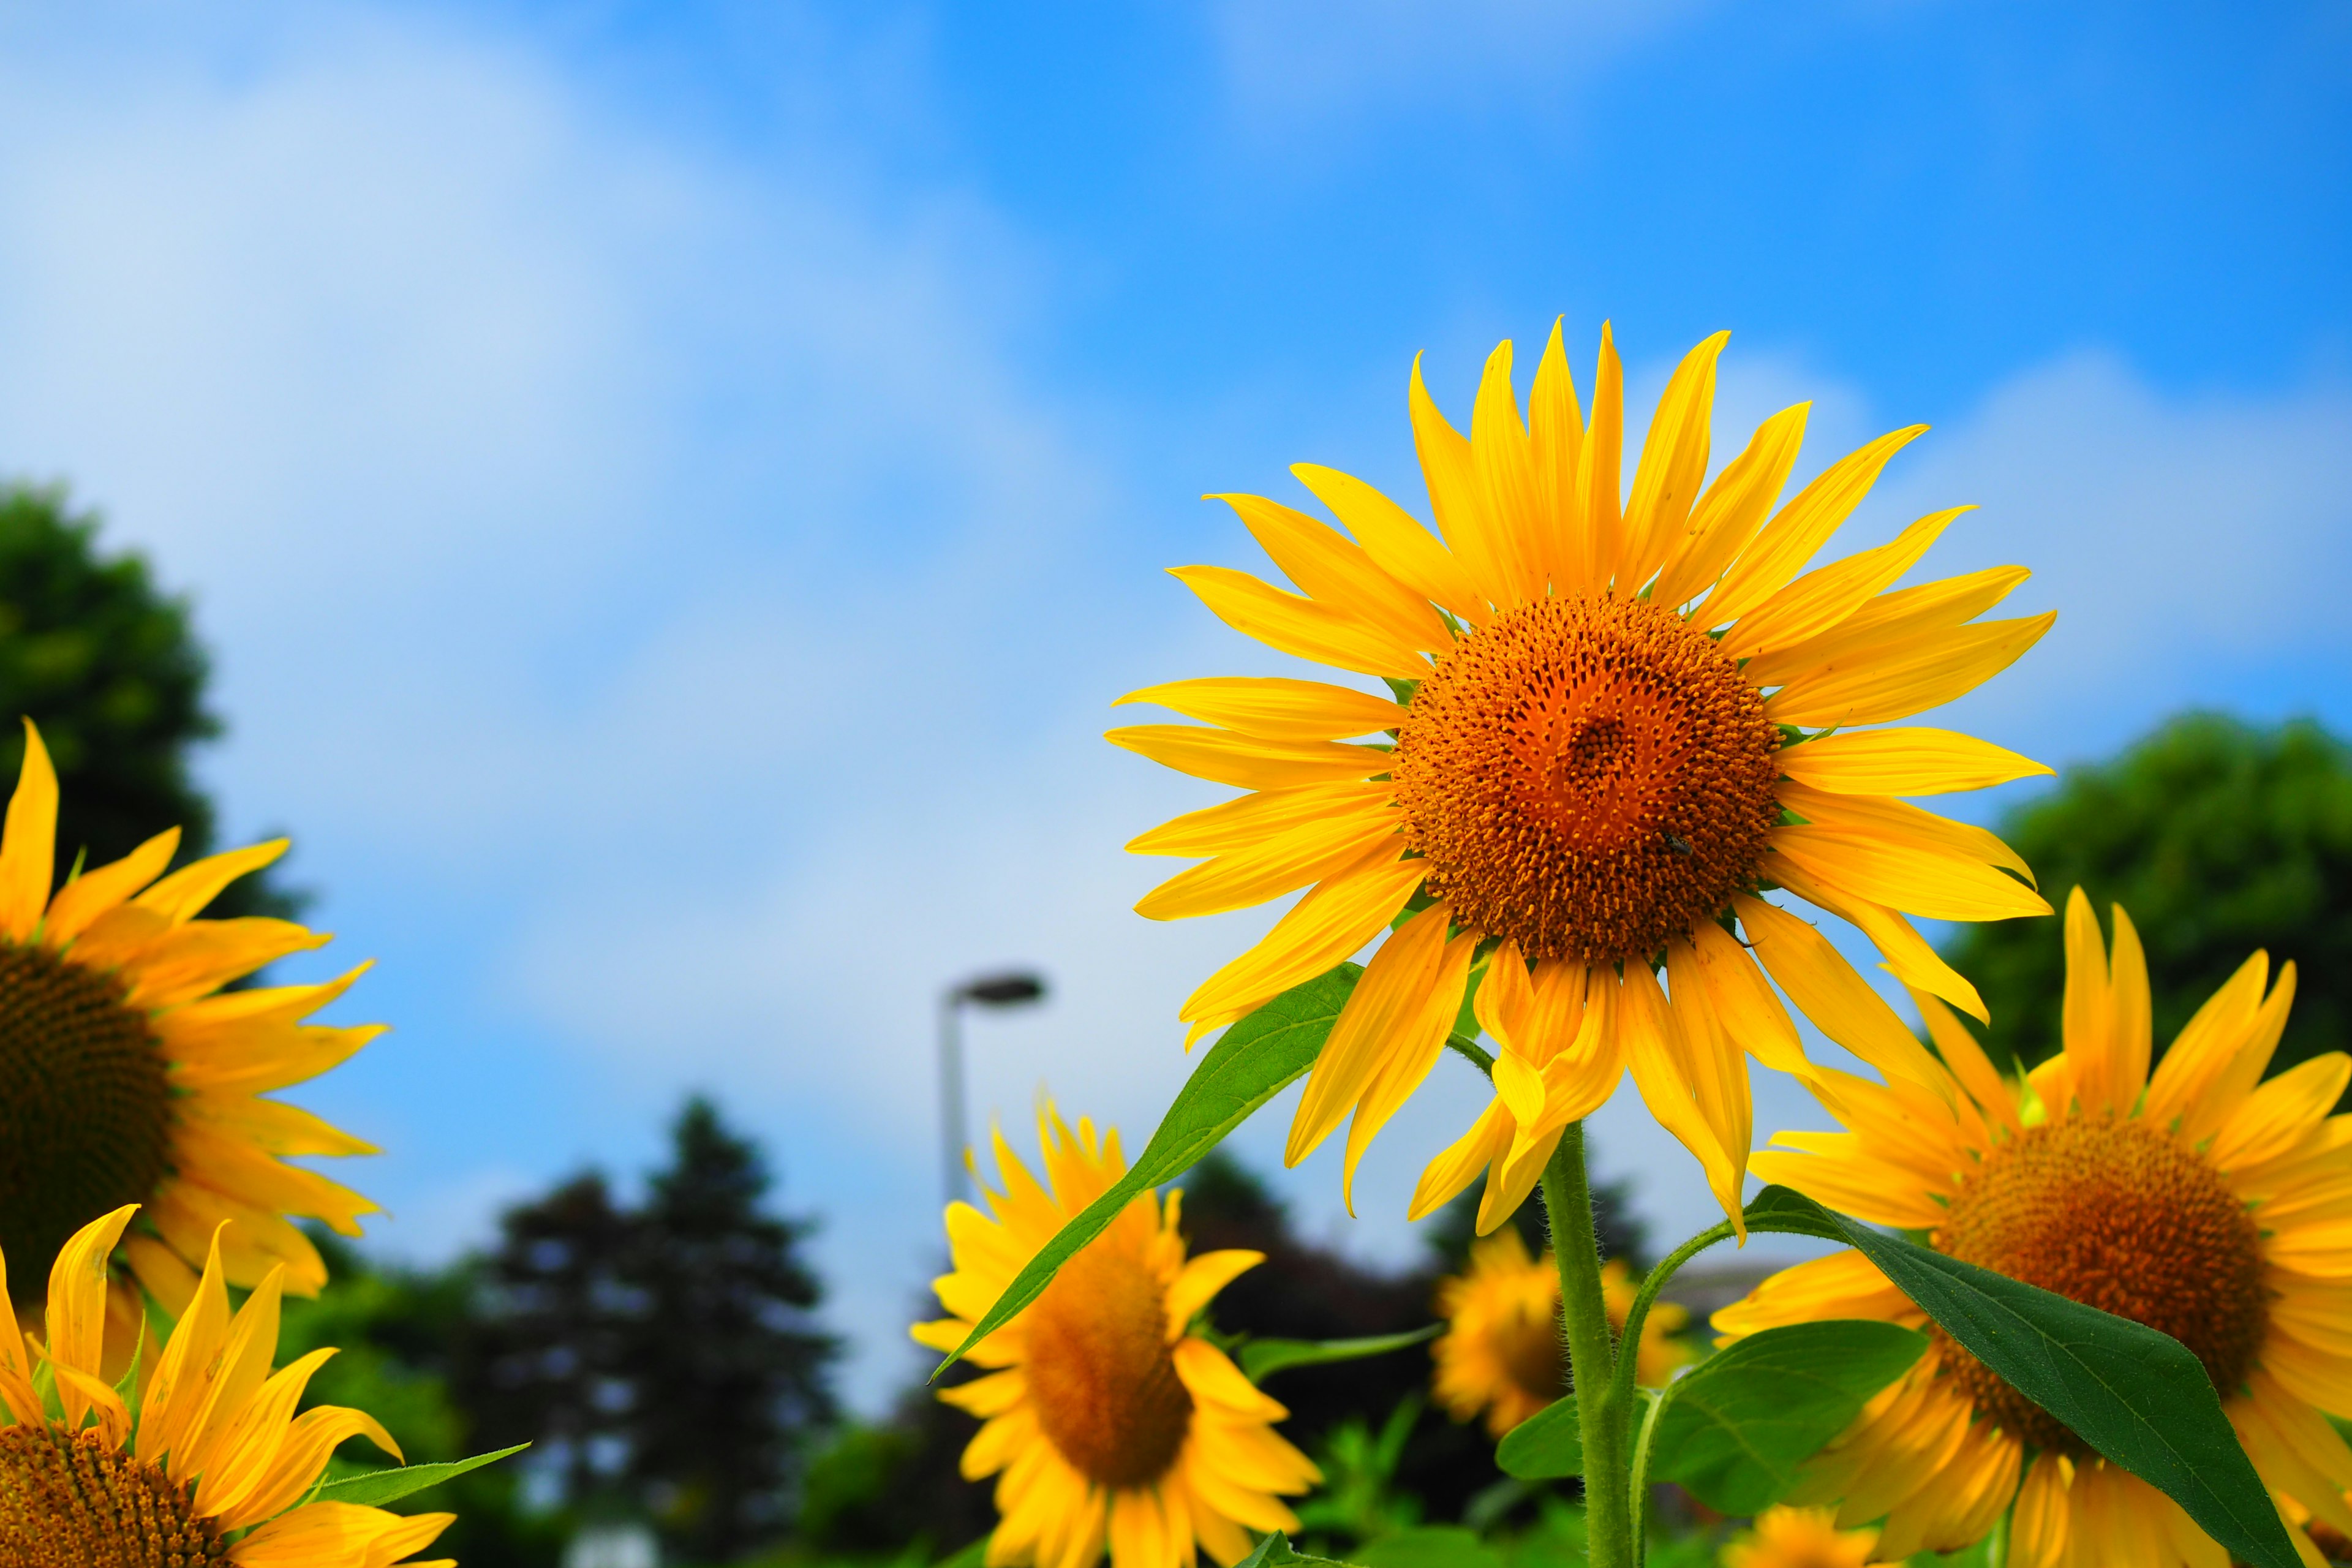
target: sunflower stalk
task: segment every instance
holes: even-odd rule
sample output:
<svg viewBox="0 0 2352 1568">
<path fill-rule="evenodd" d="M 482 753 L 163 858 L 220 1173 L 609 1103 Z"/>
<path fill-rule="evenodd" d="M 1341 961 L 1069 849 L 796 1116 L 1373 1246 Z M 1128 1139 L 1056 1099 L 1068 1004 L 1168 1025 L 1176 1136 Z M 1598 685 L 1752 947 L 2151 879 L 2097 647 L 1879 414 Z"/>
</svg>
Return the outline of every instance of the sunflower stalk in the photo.
<svg viewBox="0 0 2352 1568">
<path fill-rule="evenodd" d="M 1617 1349 L 1605 1304 L 1601 1251 L 1590 1192 L 1581 1121 L 1570 1122 L 1540 1179 L 1559 1278 L 1570 1382 L 1577 1396 L 1591 1563 L 1596 1568 L 1633 1568 L 1635 1564 L 1629 1421 L 1632 1402 L 1619 1386 Z"/>
</svg>

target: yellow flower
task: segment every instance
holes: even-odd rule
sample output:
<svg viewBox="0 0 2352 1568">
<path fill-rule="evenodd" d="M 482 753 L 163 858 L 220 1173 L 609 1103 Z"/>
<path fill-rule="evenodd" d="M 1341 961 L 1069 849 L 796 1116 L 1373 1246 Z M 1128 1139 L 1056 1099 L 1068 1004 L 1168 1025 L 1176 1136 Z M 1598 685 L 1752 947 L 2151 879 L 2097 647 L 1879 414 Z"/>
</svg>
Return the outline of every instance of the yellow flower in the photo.
<svg viewBox="0 0 2352 1568">
<path fill-rule="evenodd" d="M 1496 1439 L 1559 1397 L 1565 1389 L 1558 1275 L 1551 1252 L 1532 1259 L 1515 1227 L 1474 1242 L 1466 1272 L 1441 1281 L 1436 1304 L 1448 1330 L 1433 1346 L 1435 1394 L 1457 1421 L 1484 1413 L 1489 1431 Z M 1688 1319 L 1683 1307 L 1661 1301 L 1648 1313 L 1637 1353 L 1636 1378 L 1644 1384 L 1662 1387 L 1689 1358 L 1689 1349 L 1673 1338 Z M 1612 1328 L 1622 1330 L 1639 1288 L 1624 1261 L 1612 1258 L 1602 1269 L 1604 1300 Z"/>
<path fill-rule="evenodd" d="M 1877 1561 L 1872 1554 L 1880 1532 L 1874 1529 L 1838 1531 L 1831 1510 L 1773 1506 L 1756 1517 L 1752 1530 L 1723 1549 L 1720 1559 L 1725 1568 L 1864 1568 Z"/>
<path fill-rule="evenodd" d="M 2152 1074 L 2148 974 L 2137 932 L 2118 906 L 2110 958 L 2087 899 L 2076 889 L 2066 908 L 2063 1051 L 2018 1082 L 2001 1078 L 1954 1016 L 1932 997 L 1918 998 L 1945 1065 L 1942 1092 L 1822 1071 L 1812 1087 L 1849 1132 L 1783 1133 L 1751 1163 L 1756 1173 L 1871 1222 L 1926 1232 L 1937 1249 L 2152 1326 L 2179 1340 L 2203 1362 L 2254 1465 L 2289 1513 L 2352 1532 L 2352 1454 L 2321 1412 L 2352 1413 L 2352 1257 L 2343 1215 L 2352 1212 L 2352 1117 L 2329 1114 L 2352 1077 L 2352 1057 L 2331 1052 L 2263 1081 L 2295 989 L 2291 963 L 2264 998 L 2267 956 L 2257 952 L 2185 1026 Z M 2093 1563 L 2122 1568 L 2226 1564 L 2226 1555 L 2162 1492 L 2096 1456 L 2082 1441 L 1932 1329 L 1927 1354 L 1813 1462 L 1796 1500 L 1839 1503 L 1843 1523 L 1885 1518 L 1885 1554 L 1957 1549 L 1980 1538 L 2013 1500 L 2012 1568 Z M 1712 1321 L 1733 1337 L 1810 1319 L 1874 1318 L 1929 1329 L 1926 1318 L 1858 1253 L 1843 1252 L 1781 1272 Z"/>
<path fill-rule="evenodd" d="M 381 1032 L 380 1026 L 323 1027 L 300 1021 L 346 991 L 365 966 L 323 984 L 220 993 L 220 988 L 275 960 L 328 941 L 297 923 L 272 919 L 199 920 L 194 917 L 232 880 L 278 858 L 284 839 L 207 858 L 158 879 L 178 846 L 177 828 L 158 835 L 117 862 L 76 875 L 51 898 L 58 784 L 47 753 L 28 720 L 25 762 L 0 837 L 0 1248 L 16 1257 L 27 1287 L 75 1231 L 124 1204 L 144 1205 L 141 1226 L 124 1239 L 121 1261 L 173 1316 L 186 1309 L 221 1221 L 234 1221 L 223 1252 L 230 1283 L 249 1288 L 282 1263 L 288 1290 L 313 1295 L 327 1277 L 317 1251 L 286 1215 L 317 1215 L 349 1236 L 373 1204 L 315 1173 L 282 1163 L 279 1155 L 370 1154 L 375 1150 L 303 1110 L 258 1096 L 325 1072 Z M 125 1364 L 142 1315 L 136 1289 L 121 1279 L 110 1299 L 110 1367 Z"/>
<path fill-rule="evenodd" d="M 1199 1546 L 1228 1566 L 1253 1550 L 1249 1531 L 1297 1531 L 1297 1521 L 1277 1495 L 1301 1493 L 1320 1479 L 1316 1467 L 1271 1428 L 1288 1411 L 1252 1385 L 1225 1354 L 1192 1330 L 1193 1319 L 1225 1284 L 1264 1258 L 1256 1251 L 1220 1250 L 1190 1259 L 1177 1226 L 1180 1194 L 1161 1202 L 1147 1191 L 1066 1266 L 1037 1300 L 973 1349 L 967 1359 L 991 1373 L 939 1395 L 984 1421 L 962 1457 L 962 1474 L 973 1479 L 1002 1472 L 995 1496 L 1001 1518 L 987 1552 L 988 1567 L 1089 1568 L 1108 1547 L 1115 1568 L 1192 1568 Z M 1041 1246 L 1126 1172 L 1115 1130 L 1101 1136 L 1082 1118 L 1075 1135 L 1049 1106 L 1039 1115 L 1046 1185 L 1039 1185 L 998 1133 L 994 1145 L 1003 1192 L 986 1194 L 992 1218 L 961 1202 L 946 1211 L 955 1271 L 934 1282 L 949 1319 L 915 1325 L 912 1335 L 922 1344 L 952 1351 Z"/>
<path fill-rule="evenodd" d="M 284 1266 L 274 1267 L 231 1317 L 221 1247 L 213 1246 L 191 1302 L 155 1363 L 142 1368 L 144 1391 L 127 1402 L 101 1372 L 112 1252 L 136 1207 L 127 1205 L 79 1228 L 58 1253 L 48 1277 L 46 1345 L 29 1342 L 5 1316 L 0 1322 L 0 1562 L 23 1568 L 84 1568 L 95 1564 L 231 1563 L 252 1568 L 385 1568 L 430 1543 L 456 1516 L 445 1513 L 404 1517 L 353 1504 L 302 1501 L 341 1442 L 362 1435 L 397 1458 L 397 1446 L 371 1415 L 331 1405 L 295 1414 L 310 1377 L 335 1352 L 320 1349 L 273 1373 Z M 38 1390 L 49 1382 L 53 1405 Z"/>
<path fill-rule="evenodd" d="M 1982 1016 L 1977 994 L 1919 938 L 1904 914 L 1970 921 L 2049 912 L 1999 839 L 1894 798 L 1986 786 L 2049 770 L 2012 752 L 1941 729 L 1862 729 L 1916 714 L 1973 689 L 2037 641 L 2053 616 L 1975 623 L 2028 574 L 2008 566 L 1888 593 L 1963 507 L 1921 519 L 1887 544 L 1803 572 L 1918 426 L 1887 435 L 1842 459 L 1773 513 L 1801 443 L 1807 405 L 1775 415 L 1704 492 L 1718 333 L 1692 352 L 1671 378 L 1621 504 L 1622 374 L 1606 327 L 1588 422 L 1554 328 L 1521 420 L 1507 341 L 1489 358 L 1466 439 L 1444 420 L 1413 371 L 1409 403 L 1421 466 L 1442 540 L 1363 481 L 1310 464 L 1292 470 L 1354 536 L 1259 496 L 1224 496 L 1300 595 L 1221 566 L 1176 570 L 1216 616 L 1279 651 L 1386 681 L 1394 696 L 1292 678 L 1185 679 L 1129 694 L 1207 722 L 1116 730 L 1109 739 L 1163 763 L 1250 794 L 1168 822 L 1128 846 L 1139 853 L 1208 858 L 1160 886 L 1137 907 L 1158 920 L 1212 914 L 1308 889 L 1257 944 L 1209 977 L 1181 1008 L 1197 1040 L 1386 934 L 1316 1064 L 1286 1149 L 1295 1164 L 1351 1115 L 1344 1174 L 1435 1063 L 1476 963 L 1488 963 L 1475 1016 L 1500 1047 L 1492 1107 L 1425 1174 L 1412 1208 L 1417 1217 L 1489 1172 L 1478 1229 L 1490 1232 L 1530 1191 L 1566 1127 L 1602 1104 L 1629 1068 L 1653 1114 L 1699 1158 L 1715 1194 L 1736 1218 L 1752 1115 L 1742 1047 L 1773 1067 L 1801 1067 L 1798 1036 L 1764 973 L 1833 1039 L 1885 1071 L 1923 1079 L 1927 1063 L 1906 1028 L 1810 924 L 1758 896 L 1775 886 L 1861 927 L 1897 974 Z"/>
</svg>

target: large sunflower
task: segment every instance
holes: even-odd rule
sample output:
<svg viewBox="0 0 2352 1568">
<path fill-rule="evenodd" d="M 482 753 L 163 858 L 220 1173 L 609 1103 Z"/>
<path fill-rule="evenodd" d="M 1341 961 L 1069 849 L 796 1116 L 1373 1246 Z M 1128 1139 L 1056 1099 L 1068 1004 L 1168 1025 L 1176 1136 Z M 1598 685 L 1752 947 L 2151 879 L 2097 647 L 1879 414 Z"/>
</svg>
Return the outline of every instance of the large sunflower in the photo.
<svg viewBox="0 0 2352 1568">
<path fill-rule="evenodd" d="M 2329 1114 L 2352 1076 L 2352 1057 L 2331 1052 L 2262 1082 L 2293 1000 L 2294 965 L 2285 964 L 2265 999 L 2266 955 L 2256 952 L 2187 1025 L 2152 1074 L 2149 984 L 2139 939 L 2118 906 L 2110 958 L 2087 899 L 2077 889 L 2067 902 L 2063 1051 L 2018 1082 L 2000 1077 L 1965 1027 L 1933 996 L 1918 997 L 1942 1057 L 1940 1092 L 1820 1072 L 1812 1086 L 1848 1132 L 1780 1134 L 1750 1168 L 1865 1220 L 1927 1233 L 1937 1249 L 2149 1325 L 2179 1339 L 2204 1363 L 2251 1458 L 2289 1515 L 2352 1532 L 2352 1454 L 2322 1413 L 2352 1414 L 2352 1117 Z M 1982 1536 L 2014 1500 L 2011 1567 L 2222 1568 L 2228 1559 L 2165 1494 L 2098 1457 L 2074 1436 L 1930 1328 L 1930 1351 L 1813 1463 L 1798 1500 L 1837 1503 L 1845 1524 L 1885 1518 L 1884 1554 L 1956 1549 Z M 1781 1272 L 1712 1321 L 1732 1337 L 1816 1318 L 1876 1318 L 1928 1329 L 1927 1319 L 1859 1254 L 1846 1251 Z"/>
<path fill-rule="evenodd" d="M 1466 1271 L 1441 1281 L 1436 1304 L 1447 1330 L 1433 1345 L 1434 1393 L 1456 1421 L 1484 1413 L 1490 1434 L 1498 1438 L 1566 1393 L 1559 1275 L 1550 1253 L 1533 1258 L 1515 1227 L 1507 1227 L 1473 1243 Z M 1689 1358 L 1689 1349 L 1674 1337 L 1688 1320 L 1685 1308 L 1661 1301 L 1648 1313 L 1636 1353 L 1637 1382 L 1662 1387 Z M 1621 1331 L 1639 1289 L 1623 1259 L 1610 1259 L 1601 1271 L 1604 1303 L 1612 1328 Z"/>
<path fill-rule="evenodd" d="M 1426 1173 L 1412 1209 L 1422 1215 L 1490 1171 L 1479 1228 L 1489 1231 L 1527 1195 L 1569 1123 L 1601 1105 L 1629 1066 L 1651 1111 L 1700 1159 L 1716 1195 L 1736 1217 L 1751 1118 L 1742 1047 L 1776 1067 L 1802 1063 L 1797 1035 L 1765 973 L 1832 1038 L 1895 1075 L 1925 1079 L 1926 1055 L 1812 926 L 1759 896 L 1775 886 L 1860 926 L 1896 973 L 1982 1016 L 1977 994 L 1916 935 L 1904 913 L 1969 921 L 2049 912 L 2000 841 L 1893 798 L 1980 787 L 2049 770 L 1981 741 L 1934 729 L 1863 730 L 1958 698 L 2015 660 L 2053 617 L 1974 622 L 2028 574 L 2008 566 L 1889 593 L 1962 508 L 1925 517 L 1886 545 L 1803 571 L 1918 426 L 1889 434 L 1842 459 L 1773 513 L 1798 452 L 1808 405 L 1777 414 L 1705 489 L 1716 360 L 1727 334 L 1707 339 L 1674 373 L 1648 433 L 1628 500 L 1621 500 L 1622 375 L 1606 327 L 1588 422 L 1554 328 L 1521 420 L 1507 341 L 1489 358 L 1466 439 L 1441 416 L 1414 369 L 1409 404 L 1422 468 L 1443 542 L 1370 485 L 1311 464 L 1292 470 L 1354 536 L 1265 498 L 1224 498 L 1302 595 L 1219 566 L 1176 570 L 1217 616 L 1278 650 L 1387 681 L 1390 694 L 1292 679 L 1204 679 L 1129 694 L 1207 722 L 1113 731 L 1116 743 L 1247 795 L 1171 821 L 1129 844 L 1137 852 L 1209 858 L 1157 888 L 1137 907 L 1153 919 L 1213 914 L 1309 889 L 1258 943 L 1204 981 L 1181 1009 L 1194 1039 L 1343 960 L 1388 930 L 1313 1070 L 1286 1150 L 1296 1163 L 1352 1114 L 1345 1172 L 1434 1064 L 1475 966 L 1487 964 L 1475 1017 L 1500 1047 L 1493 1106 Z"/>
<path fill-rule="evenodd" d="M 1258 1390 L 1192 1323 L 1220 1289 L 1264 1258 L 1255 1251 L 1213 1251 L 1190 1259 L 1177 1226 L 1180 1194 L 1162 1202 L 1149 1191 L 1136 1198 L 1100 1237 L 1067 1262 L 1038 1299 L 966 1357 L 992 1373 L 939 1394 L 985 1422 L 962 1456 L 962 1474 L 973 1479 L 1002 1472 L 995 1494 L 1001 1518 L 987 1552 L 988 1567 L 1089 1568 L 1108 1547 L 1115 1568 L 1192 1568 L 1200 1547 L 1228 1566 L 1253 1550 L 1249 1531 L 1297 1531 L 1297 1521 L 1279 1495 L 1301 1493 L 1320 1478 L 1315 1466 L 1271 1428 L 1287 1411 Z M 949 1319 L 915 1325 L 913 1337 L 935 1349 L 954 1350 L 1038 1248 L 1126 1171 L 1115 1130 L 1098 1137 L 1084 1118 L 1075 1134 L 1049 1107 L 1039 1117 L 1046 1184 L 1038 1184 L 999 1134 L 994 1145 L 1003 1192 L 986 1194 L 992 1218 L 961 1202 L 946 1212 L 955 1270 L 935 1281 Z"/>
<path fill-rule="evenodd" d="M 365 966 L 323 984 L 220 993 L 220 988 L 277 959 L 329 940 L 294 922 L 273 919 L 196 920 L 197 913 L 231 881 L 283 854 L 284 839 L 211 857 L 162 877 L 179 844 L 177 828 L 158 835 L 118 861 L 75 876 L 51 898 L 58 788 L 47 752 L 28 720 L 25 760 L 0 837 L 0 1247 L 19 1263 L 19 1310 L 38 1312 L 35 1283 L 70 1235 L 126 1203 L 142 1205 L 140 1223 L 121 1242 L 108 1347 L 117 1364 L 130 1353 L 142 1313 L 133 1278 L 175 1316 L 188 1304 L 221 1221 L 236 1222 L 220 1246 L 229 1282 L 249 1288 L 281 1263 L 287 1289 L 312 1295 L 327 1278 L 318 1252 L 286 1215 L 317 1215 L 349 1235 L 373 1204 L 279 1156 L 375 1152 L 308 1112 L 259 1095 L 314 1077 L 351 1056 L 382 1028 L 318 1026 L 301 1021 L 342 994 Z"/>
<path fill-rule="evenodd" d="M 47 1274 L 46 1344 L 28 1343 L 11 1319 L 0 1319 L 0 1560 L 15 1568 L 139 1568 L 151 1564 L 238 1563 L 249 1568 L 386 1568 L 430 1543 L 456 1516 L 445 1513 L 407 1516 L 333 1501 L 303 1502 L 337 1446 L 359 1435 L 397 1458 L 398 1447 L 370 1415 L 329 1405 L 295 1414 L 310 1375 L 335 1352 L 319 1349 L 273 1373 L 284 1266 L 273 1268 L 232 1318 L 221 1247 L 213 1244 L 189 1307 L 127 1401 L 102 1371 L 112 1252 L 134 1212 L 127 1205 L 88 1224 L 68 1238 Z M 412 1568 L 454 1568 L 448 1561 Z"/>
</svg>

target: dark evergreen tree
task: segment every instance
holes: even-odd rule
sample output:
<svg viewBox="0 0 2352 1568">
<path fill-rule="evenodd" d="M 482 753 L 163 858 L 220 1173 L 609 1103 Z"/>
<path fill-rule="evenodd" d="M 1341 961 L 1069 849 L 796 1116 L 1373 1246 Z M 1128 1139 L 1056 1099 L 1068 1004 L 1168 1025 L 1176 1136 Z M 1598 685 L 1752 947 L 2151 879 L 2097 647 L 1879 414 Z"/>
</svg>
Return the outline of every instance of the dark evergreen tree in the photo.
<svg viewBox="0 0 2352 1568">
<path fill-rule="evenodd" d="M 530 1442 L 538 1447 L 534 1463 L 557 1467 L 564 1500 L 576 1507 L 617 1500 L 628 1456 L 637 1386 L 631 1361 L 645 1305 L 630 1280 L 636 1220 L 615 1205 L 604 1175 L 592 1172 L 574 1178 L 542 1199 L 509 1209 L 503 1217 L 501 1244 L 486 1266 L 480 1320 L 462 1348 L 465 1365 L 456 1386 L 483 1447 Z"/>
<path fill-rule="evenodd" d="M 671 1164 L 652 1178 L 646 1204 L 634 1215 L 627 1278 L 639 1310 L 628 1326 L 625 1367 L 635 1395 L 628 1424 L 630 1480 L 652 1503 L 672 1542 L 692 1561 L 721 1563 L 779 1533 L 806 1435 L 835 1418 L 827 1373 L 837 1345 L 811 1324 L 822 1289 L 798 1252 L 811 1226 L 765 1211 L 771 1179 L 753 1143 L 728 1131 L 708 1100 L 690 1100 L 674 1126 Z"/>
<path fill-rule="evenodd" d="M 62 489 L 0 485 L 0 781 L 16 779 L 24 752 L 19 714 L 34 719 L 58 770 L 62 795 L 57 840 L 60 880 L 81 855 L 90 866 L 114 859 L 162 830 L 179 826 L 182 864 L 216 848 L 215 807 L 190 774 L 191 751 L 222 731 L 204 700 L 209 660 L 194 635 L 187 603 L 158 587 L 138 552 L 101 553 L 97 514 L 72 510 Z M 206 911 L 213 914 L 291 913 L 294 903 L 264 875 L 233 882 Z"/>
<path fill-rule="evenodd" d="M 2290 959 L 2298 968 L 2295 999 L 2272 1070 L 2352 1043 L 2352 749 L 2309 720 L 2260 729 L 2222 715 L 2193 712 L 2172 720 L 2110 762 L 2069 769 L 2055 791 L 2009 814 L 1999 830 L 2033 868 L 2043 893 L 2061 910 L 2070 889 L 2083 886 L 2106 928 L 2111 902 L 2122 902 L 2142 939 L 2149 965 L 2157 1054 L 2256 948 L 2268 950 L 2273 975 Z M 1977 984 L 1993 1016 L 1987 1044 L 1998 1058 L 2038 1062 L 2059 1049 L 2065 963 L 2059 921 L 2040 918 L 1962 926 L 1946 949 L 1952 963 Z"/>
</svg>

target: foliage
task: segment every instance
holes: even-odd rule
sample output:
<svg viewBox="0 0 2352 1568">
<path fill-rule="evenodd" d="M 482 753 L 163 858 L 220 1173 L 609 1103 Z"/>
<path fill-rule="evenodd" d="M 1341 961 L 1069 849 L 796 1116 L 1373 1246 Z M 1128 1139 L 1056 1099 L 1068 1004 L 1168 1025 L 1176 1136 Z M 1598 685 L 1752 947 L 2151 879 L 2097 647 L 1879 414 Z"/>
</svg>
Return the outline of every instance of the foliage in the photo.
<svg viewBox="0 0 2352 1568">
<path fill-rule="evenodd" d="M 139 552 L 100 553 L 98 515 L 72 508 L 62 488 L 0 486 L 0 777 L 14 778 L 22 764 L 23 741 L 16 716 L 27 715 L 38 725 L 59 774 L 61 797 L 57 841 L 60 881 L 79 856 L 93 866 L 116 858 L 171 825 L 183 828 L 179 861 L 194 859 L 216 848 L 215 806 L 191 775 L 191 752 L 221 732 L 221 722 L 205 703 L 209 661 L 195 636 L 187 602 L 161 590 Z M 294 913 L 298 902 L 262 873 L 241 879 L 223 892 L 208 911 L 222 916 Z"/>
<path fill-rule="evenodd" d="M 670 1545 L 697 1560 L 723 1561 L 783 1531 L 786 1503 L 809 1436 L 835 1416 L 827 1375 L 835 1342 L 810 1326 L 821 1287 L 798 1253 L 809 1226 L 765 1212 L 770 1179 L 754 1145 L 727 1130 L 709 1101 L 695 1099 L 673 1124 L 671 1163 L 653 1175 L 643 1205 L 621 1207 L 600 1174 L 588 1173 L 504 1216 L 502 1246 L 486 1264 L 487 1304 L 461 1382 L 486 1445 L 533 1440 L 547 1446 L 562 1500 L 573 1508 L 615 1507 L 654 1517 Z"/>
<path fill-rule="evenodd" d="M 2273 1070 L 2342 1047 L 2352 1035 L 2352 749 L 2309 720 L 2263 729 L 2215 713 L 2188 713 L 2173 719 L 2112 761 L 2069 769 L 2055 791 L 2009 814 L 1999 831 L 2033 868 L 2053 905 L 2075 884 L 2084 888 L 2103 920 L 2116 901 L 2126 905 L 2147 951 L 2158 1051 L 2257 947 L 2299 969 L 2295 1000 Z M 2059 1049 L 2065 959 L 2053 920 L 2028 919 L 1962 926 L 1945 950 L 1955 965 L 1976 984 L 1993 1017 L 1986 1043 L 1997 1055 L 2035 1064 Z"/>
</svg>

